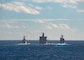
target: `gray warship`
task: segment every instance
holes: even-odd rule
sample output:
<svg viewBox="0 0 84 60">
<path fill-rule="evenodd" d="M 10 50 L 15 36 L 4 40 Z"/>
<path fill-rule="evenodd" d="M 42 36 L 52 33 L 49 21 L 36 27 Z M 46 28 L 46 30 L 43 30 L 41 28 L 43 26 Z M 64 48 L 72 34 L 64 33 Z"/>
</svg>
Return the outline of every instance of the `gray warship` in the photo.
<svg viewBox="0 0 84 60">
<path fill-rule="evenodd" d="M 64 43 L 65 41 L 64 37 L 63 36 L 62 34 L 60 38 L 60 43 Z"/>
<path fill-rule="evenodd" d="M 25 37 L 24 35 L 22 42 L 23 43 L 27 43 L 27 39 L 26 41 Z"/>
<path fill-rule="evenodd" d="M 45 34 L 43 33 L 42 32 L 42 36 L 39 37 L 39 43 L 42 44 L 46 44 L 47 42 L 47 37 L 43 35 Z"/>
</svg>

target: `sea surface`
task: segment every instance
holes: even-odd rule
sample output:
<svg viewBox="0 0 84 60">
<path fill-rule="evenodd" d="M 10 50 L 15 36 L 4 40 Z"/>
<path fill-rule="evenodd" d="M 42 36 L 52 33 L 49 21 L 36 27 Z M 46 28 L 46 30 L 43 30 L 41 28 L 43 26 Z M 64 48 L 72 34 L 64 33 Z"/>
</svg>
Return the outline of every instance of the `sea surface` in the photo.
<svg viewBox="0 0 84 60">
<path fill-rule="evenodd" d="M 25 44 L 21 43 L 21 40 L 0 40 L 0 60 L 84 60 L 84 41 L 79 41 L 81 40 L 77 41 L 76 40 L 74 41 L 66 41 L 66 43 L 62 44 L 60 44 L 58 40 L 53 40 L 47 42 L 49 43 L 42 45 L 43 44 L 38 44 L 40 43 L 36 40 L 37 41 L 33 41 L 35 40 L 31 41 L 29 39 L 28 44 Z"/>
</svg>

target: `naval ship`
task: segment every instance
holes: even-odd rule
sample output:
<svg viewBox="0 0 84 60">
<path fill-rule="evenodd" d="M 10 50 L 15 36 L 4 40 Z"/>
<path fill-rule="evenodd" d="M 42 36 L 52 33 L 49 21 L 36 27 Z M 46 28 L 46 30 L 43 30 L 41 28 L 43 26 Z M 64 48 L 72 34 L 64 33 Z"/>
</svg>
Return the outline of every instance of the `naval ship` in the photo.
<svg viewBox="0 0 84 60">
<path fill-rule="evenodd" d="M 25 37 L 24 35 L 22 42 L 23 43 L 27 43 L 27 39 L 26 41 Z"/>
<path fill-rule="evenodd" d="M 61 35 L 60 39 L 60 43 L 65 43 L 65 38 L 64 40 L 63 35 Z"/>
<path fill-rule="evenodd" d="M 47 38 L 44 34 L 44 33 L 41 34 L 43 35 L 39 37 L 39 43 L 42 44 L 46 44 L 47 42 Z"/>
</svg>

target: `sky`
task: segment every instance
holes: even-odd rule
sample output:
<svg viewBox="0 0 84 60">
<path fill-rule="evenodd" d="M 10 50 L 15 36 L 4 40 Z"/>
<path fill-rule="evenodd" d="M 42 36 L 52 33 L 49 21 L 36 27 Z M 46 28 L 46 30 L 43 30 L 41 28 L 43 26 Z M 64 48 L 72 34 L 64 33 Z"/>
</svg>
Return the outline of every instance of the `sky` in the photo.
<svg viewBox="0 0 84 60">
<path fill-rule="evenodd" d="M 0 40 L 19 40 L 23 39 L 23 36 L 26 36 L 26 39 L 29 40 L 38 40 L 39 38 L 39 36 L 41 36 L 43 32 L 44 32 L 47 37 L 48 40 L 58 40 L 60 39 L 60 35 L 64 35 L 64 38 L 67 40 L 84 40 L 84 0 L 0 0 Z"/>
</svg>

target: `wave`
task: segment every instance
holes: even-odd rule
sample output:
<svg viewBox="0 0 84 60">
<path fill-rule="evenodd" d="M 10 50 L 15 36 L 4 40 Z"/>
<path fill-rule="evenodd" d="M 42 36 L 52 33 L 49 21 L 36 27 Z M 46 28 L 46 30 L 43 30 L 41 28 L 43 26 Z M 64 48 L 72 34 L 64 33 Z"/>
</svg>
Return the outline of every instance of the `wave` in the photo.
<svg viewBox="0 0 84 60">
<path fill-rule="evenodd" d="M 19 43 L 16 45 L 70 45 L 67 43 L 48 43 L 44 44 L 34 43 Z"/>
<path fill-rule="evenodd" d="M 16 44 L 19 45 L 30 45 L 32 43 L 18 43 L 20 44 Z"/>
<path fill-rule="evenodd" d="M 67 43 L 58 43 L 55 45 L 70 45 Z"/>
</svg>

